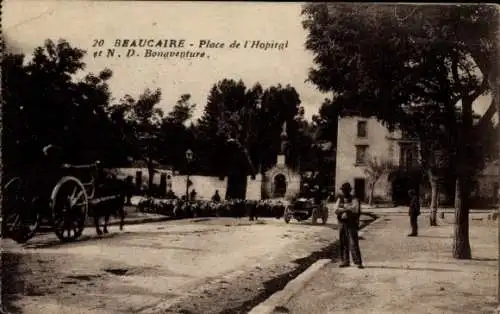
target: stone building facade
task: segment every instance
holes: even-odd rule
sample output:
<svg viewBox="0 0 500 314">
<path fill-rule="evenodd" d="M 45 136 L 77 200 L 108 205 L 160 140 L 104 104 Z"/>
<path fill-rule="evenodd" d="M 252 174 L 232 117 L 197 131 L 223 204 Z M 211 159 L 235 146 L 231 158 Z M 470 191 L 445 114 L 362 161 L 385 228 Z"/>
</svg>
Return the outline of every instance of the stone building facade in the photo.
<svg viewBox="0 0 500 314">
<path fill-rule="evenodd" d="M 403 136 L 402 132 L 397 130 L 391 131 L 374 118 L 366 118 L 352 116 L 339 118 L 338 125 L 335 189 L 339 192 L 341 184 L 348 181 L 354 189 L 364 199 L 368 198 L 369 192 L 369 179 L 365 172 L 367 162 L 371 157 L 390 161 L 399 171 L 407 169 L 408 171 L 418 165 L 418 145 L 416 141 Z M 397 201 L 405 199 L 409 186 L 408 180 L 397 176 L 393 173 L 388 173 L 379 179 L 374 188 L 374 198 L 386 201 Z"/>
<path fill-rule="evenodd" d="M 479 203 L 484 206 L 485 205 L 489 206 L 494 205 L 498 205 L 500 196 L 500 160 L 496 160 L 487 163 L 485 167 L 474 179 L 472 189 L 472 196 L 473 200 Z"/>
</svg>

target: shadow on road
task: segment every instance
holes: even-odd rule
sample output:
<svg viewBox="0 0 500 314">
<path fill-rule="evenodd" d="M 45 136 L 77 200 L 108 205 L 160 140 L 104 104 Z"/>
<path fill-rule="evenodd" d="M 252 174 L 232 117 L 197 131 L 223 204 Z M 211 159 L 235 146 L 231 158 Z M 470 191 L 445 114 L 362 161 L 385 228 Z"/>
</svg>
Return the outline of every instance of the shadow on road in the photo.
<svg viewBox="0 0 500 314">
<path fill-rule="evenodd" d="M 377 266 L 369 265 L 365 265 L 365 268 L 380 269 L 388 269 L 403 270 L 422 271 L 444 272 L 460 272 L 459 270 L 455 270 L 438 268 L 418 267 L 403 267 L 387 266 L 381 265 Z"/>
<path fill-rule="evenodd" d="M 287 308 L 283 306 L 277 306 L 276 308 L 275 306 L 274 312 L 277 313 L 290 313 L 290 310 Z"/>
<path fill-rule="evenodd" d="M 46 241 L 40 242 L 34 242 L 28 243 L 23 245 L 24 248 L 29 249 L 38 249 L 51 248 L 55 248 L 63 246 L 69 246 L 82 243 L 83 242 L 87 243 L 91 242 L 98 241 L 105 239 L 114 238 L 120 236 L 123 232 L 121 233 L 111 233 L 100 236 L 96 235 L 91 236 L 89 235 L 84 235 L 74 241 L 66 243 L 62 242 L 58 239 L 51 239 Z"/>
<path fill-rule="evenodd" d="M 254 298 L 245 302 L 239 307 L 227 309 L 219 314 L 248 313 L 253 308 L 276 292 L 281 290 L 292 280 L 298 276 L 318 260 L 323 259 L 330 259 L 334 262 L 338 259 L 339 247 L 338 241 L 334 241 L 334 242 L 320 250 L 312 253 L 307 257 L 298 259 L 292 262 L 298 265 L 296 269 L 290 272 L 281 275 L 273 279 L 263 283 L 264 291 Z M 362 229 L 379 218 L 374 214 L 370 213 L 362 213 L 371 218 L 367 219 L 360 220 L 360 229 Z"/>
<path fill-rule="evenodd" d="M 338 230 L 338 225 L 334 223 L 328 223 L 324 224 L 318 223 L 314 224 L 310 221 L 308 221 L 304 222 L 290 223 L 290 225 L 297 225 L 315 227 L 319 227 L 328 228 L 334 230 Z"/>
<path fill-rule="evenodd" d="M 472 258 L 473 261 L 480 261 L 485 262 L 494 261 L 498 261 L 498 258 Z"/>
<path fill-rule="evenodd" d="M 418 237 L 423 238 L 431 238 L 440 239 L 438 238 L 445 239 L 451 239 L 454 237 L 452 236 L 443 236 L 445 235 L 441 236 L 437 235 L 432 236 L 428 235 L 418 235 Z"/>
<path fill-rule="evenodd" d="M 165 249 L 168 250 L 177 250 L 193 252 L 199 252 L 210 251 L 209 247 L 205 249 L 197 248 L 193 248 L 177 246 L 171 246 L 160 244 L 152 244 L 148 245 L 148 244 L 141 243 L 137 245 L 129 244 L 129 246 L 140 247 L 144 248 L 146 247 L 161 250 Z"/>
<path fill-rule="evenodd" d="M 2 260 L 1 261 L 2 265 L 1 270 L 1 287 L 2 289 L 1 293 L 3 309 L 8 313 L 21 313 L 22 311 L 19 307 L 15 306 L 15 302 L 21 298 L 23 294 L 26 294 L 26 285 L 22 276 L 19 268 L 21 264 L 22 255 L 21 254 L 6 252 L 2 252 L 1 255 Z"/>
</svg>

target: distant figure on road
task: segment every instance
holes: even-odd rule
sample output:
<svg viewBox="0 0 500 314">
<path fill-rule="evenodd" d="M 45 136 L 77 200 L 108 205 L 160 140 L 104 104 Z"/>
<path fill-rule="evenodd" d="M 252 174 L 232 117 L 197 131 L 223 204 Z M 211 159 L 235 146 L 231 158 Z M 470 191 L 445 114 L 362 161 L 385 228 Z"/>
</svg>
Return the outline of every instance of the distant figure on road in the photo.
<svg viewBox="0 0 500 314">
<path fill-rule="evenodd" d="M 196 193 L 195 189 L 193 189 L 190 194 L 189 198 L 191 201 L 195 201 L 196 200 L 197 192 Z"/>
<path fill-rule="evenodd" d="M 322 198 L 323 200 L 323 192 L 318 185 L 313 186 L 312 197 L 313 199 L 315 204 L 317 205 L 321 204 Z"/>
<path fill-rule="evenodd" d="M 332 192 L 328 194 L 327 202 L 335 202 L 335 194 L 336 193 Z"/>
<path fill-rule="evenodd" d="M 352 188 L 350 184 L 346 182 L 341 187 L 342 194 L 339 197 L 336 203 L 335 210 L 340 226 L 339 231 L 339 236 L 341 259 L 341 263 L 338 267 L 348 267 L 350 264 L 350 253 L 351 253 L 353 262 L 360 268 L 364 268 L 362 261 L 359 245 L 359 239 L 358 235 L 359 227 L 359 220 L 361 211 L 359 199 L 351 195 Z"/>
<path fill-rule="evenodd" d="M 45 156 L 45 165 L 47 168 L 47 170 L 55 171 L 59 169 L 63 164 L 63 152 L 62 147 L 50 144 L 42 148 L 43 155 Z"/>
<path fill-rule="evenodd" d="M 169 199 L 178 199 L 177 195 L 175 194 L 171 188 L 169 188 L 166 194 L 166 198 Z"/>
<path fill-rule="evenodd" d="M 125 180 L 126 192 L 126 205 L 130 206 L 131 204 L 131 199 L 133 194 L 134 186 L 133 181 L 133 177 L 131 176 L 127 176 Z"/>
<path fill-rule="evenodd" d="M 409 192 L 410 199 L 409 212 L 410 221 L 411 229 L 411 233 L 407 236 L 412 237 L 418 236 L 418 217 L 420 214 L 420 207 L 419 198 L 417 193 L 415 189 L 410 189 Z"/>
<path fill-rule="evenodd" d="M 63 151 L 62 147 L 55 145 L 50 144 L 42 148 L 43 159 L 42 162 L 36 171 L 39 171 L 39 175 L 35 176 L 35 182 L 37 183 L 33 182 L 37 188 L 38 194 L 43 195 L 50 195 L 49 191 L 54 187 L 57 181 L 60 177 L 61 172 L 61 168 L 64 164 Z"/>
<path fill-rule="evenodd" d="M 219 196 L 219 192 L 217 189 L 212 197 L 212 202 L 216 203 L 220 203 L 221 199 L 220 194 Z"/>
</svg>

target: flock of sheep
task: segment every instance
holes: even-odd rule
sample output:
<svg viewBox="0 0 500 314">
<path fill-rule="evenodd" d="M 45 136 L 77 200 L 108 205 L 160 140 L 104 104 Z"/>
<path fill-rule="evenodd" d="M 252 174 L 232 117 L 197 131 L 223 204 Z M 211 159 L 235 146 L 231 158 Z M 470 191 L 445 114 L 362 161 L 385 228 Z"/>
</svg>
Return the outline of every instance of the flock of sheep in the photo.
<svg viewBox="0 0 500 314">
<path fill-rule="evenodd" d="M 144 198 L 138 202 L 138 210 L 142 212 L 160 214 L 172 217 L 179 218 L 210 217 L 228 217 L 241 218 L 247 216 L 252 220 L 262 217 L 274 217 L 279 219 L 283 216 L 287 202 L 284 200 L 262 200 L 258 201 L 250 200 L 227 200 L 219 202 L 207 201 L 187 201 L 176 199 L 166 199 Z"/>
</svg>

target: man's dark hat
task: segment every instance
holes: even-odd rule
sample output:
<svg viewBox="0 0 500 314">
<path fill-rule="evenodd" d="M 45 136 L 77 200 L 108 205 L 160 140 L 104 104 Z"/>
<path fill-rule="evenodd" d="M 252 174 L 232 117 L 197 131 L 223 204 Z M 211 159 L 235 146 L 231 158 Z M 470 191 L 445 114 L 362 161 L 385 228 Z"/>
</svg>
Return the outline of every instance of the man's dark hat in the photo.
<svg viewBox="0 0 500 314">
<path fill-rule="evenodd" d="M 349 191 L 352 190 L 350 183 L 346 182 L 342 184 L 341 189 L 342 191 L 349 190 Z"/>
</svg>

